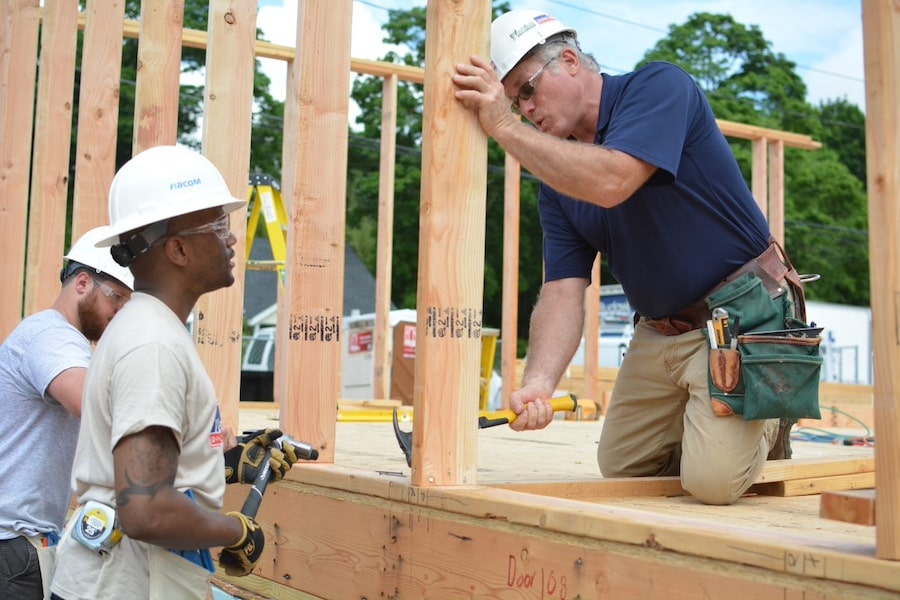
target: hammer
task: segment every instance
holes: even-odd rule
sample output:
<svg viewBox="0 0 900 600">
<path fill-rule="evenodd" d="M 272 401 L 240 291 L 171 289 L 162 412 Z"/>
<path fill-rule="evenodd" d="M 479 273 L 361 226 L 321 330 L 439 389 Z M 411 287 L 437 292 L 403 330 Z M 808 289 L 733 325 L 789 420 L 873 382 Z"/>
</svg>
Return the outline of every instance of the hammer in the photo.
<svg viewBox="0 0 900 600">
<path fill-rule="evenodd" d="M 479 411 L 478 425 L 479 429 L 487 428 L 514 422 L 518 416 L 515 412 L 509 409 L 495 411 Z M 397 408 L 393 409 L 393 426 L 396 438 L 405 456 L 407 465 L 411 467 L 412 447 L 412 431 L 405 432 L 400 429 Z M 577 399 L 572 393 L 567 396 L 550 399 L 551 406 L 554 412 L 563 411 L 574 412 L 577 408 Z"/>
</svg>

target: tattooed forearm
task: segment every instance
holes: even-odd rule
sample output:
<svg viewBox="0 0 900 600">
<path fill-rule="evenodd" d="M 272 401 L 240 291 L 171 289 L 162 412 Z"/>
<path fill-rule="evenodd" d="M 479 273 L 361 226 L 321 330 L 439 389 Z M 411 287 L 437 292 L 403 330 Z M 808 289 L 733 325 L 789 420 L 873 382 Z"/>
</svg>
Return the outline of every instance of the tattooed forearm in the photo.
<svg viewBox="0 0 900 600">
<path fill-rule="evenodd" d="M 166 428 L 152 427 L 123 440 L 124 444 L 120 444 L 118 450 L 122 453 L 119 457 L 124 463 L 123 477 L 126 485 L 117 492 L 117 505 L 124 508 L 133 496 L 143 496 L 154 497 L 160 490 L 174 485 L 178 462 L 178 447 L 171 431 Z"/>
</svg>

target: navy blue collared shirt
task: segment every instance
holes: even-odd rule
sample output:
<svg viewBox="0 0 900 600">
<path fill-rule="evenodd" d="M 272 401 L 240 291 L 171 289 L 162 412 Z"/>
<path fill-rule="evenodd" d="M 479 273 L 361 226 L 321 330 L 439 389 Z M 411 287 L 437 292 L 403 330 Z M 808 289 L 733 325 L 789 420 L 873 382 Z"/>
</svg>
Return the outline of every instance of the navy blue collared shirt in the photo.
<svg viewBox="0 0 900 600">
<path fill-rule="evenodd" d="M 770 230 L 746 183 L 702 91 L 685 71 L 669 63 L 656 62 L 621 76 L 604 75 L 596 144 L 631 155 L 658 168 L 650 180 L 622 204 L 609 209 L 565 196 L 542 183 L 538 204 L 544 236 L 545 281 L 572 277 L 589 278 L 596 253 L 603 253 L 633 308 L 641 315 L 654 318 L 668 316 L 697 301 L 724 277 L 766 249 Z M 605 175 L 598 167 L 597 181 Z"/>
</svg>

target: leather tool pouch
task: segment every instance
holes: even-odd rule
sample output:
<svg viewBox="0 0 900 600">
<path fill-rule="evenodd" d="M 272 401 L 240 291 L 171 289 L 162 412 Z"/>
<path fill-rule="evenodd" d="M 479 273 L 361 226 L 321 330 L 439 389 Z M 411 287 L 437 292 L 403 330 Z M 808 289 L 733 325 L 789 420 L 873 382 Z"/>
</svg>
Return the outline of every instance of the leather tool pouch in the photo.
<svg viewBox="0 0 900 600">
<path fill-rule="evenodd" d="M 811 328 L 794 314 L 798 311 L 794 299 L 802 300 L 802 285 L 799 298 L 792 288 L 773 295 L 774 288 L 755 272 L 749 271 L 729 282 L 706 298 L 710 309 L 722 308 L 727 311 L 730 323 L 739 322 L 740 326 L 735 347 L 711 349 L 709 357 L 709 382 L 713 412 L 719 416 L 742 415 L 747 420 L 778 418 L 821 418 L 818 401 L 818 388 L 822 359 L 819 355 L 820 329 Z"/>
</svg>

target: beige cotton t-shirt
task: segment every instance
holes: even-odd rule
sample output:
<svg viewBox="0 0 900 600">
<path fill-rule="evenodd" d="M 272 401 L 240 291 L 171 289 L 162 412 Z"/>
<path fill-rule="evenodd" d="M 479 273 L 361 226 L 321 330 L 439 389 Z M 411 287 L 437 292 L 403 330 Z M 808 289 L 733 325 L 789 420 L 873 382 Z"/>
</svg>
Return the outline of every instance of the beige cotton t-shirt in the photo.
<svg viewBox="0 0 900 600">
<path fill-rule="evenodd" d="M 172 430 L 181 448 L 175 486 L 180 491 L 192 490 L 197 502 L 210 510 L 221 510 L 225 485 L 220 412 L 212 383 L 201 361 L 189 332 L 173 312 L 155 297 L 142 293 L 134 293 L 131 300 L 113 319 L 96 348 L 86 379 L 81 428 L 73 466 L 72 482 L 80 505 L 92 499 L 115 507 L 113 460 L 112 451 L 121 438 L 153 426 L 163 426 Z M 63 598 L 112 599 L 149 597 L 149 568 L 148 551 L 156 549 L 126 536 L 107 556 L 92 552 L 67 535 L 60 544 L 52 591 Z M 183 559 L 186 570 L 193 571 L 196 566 Z M 205 598 L 205 590 L 198 590 L 198 597 Z"/>
</svg>

